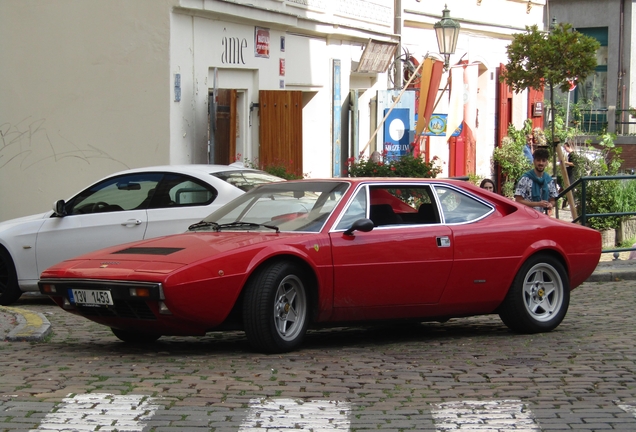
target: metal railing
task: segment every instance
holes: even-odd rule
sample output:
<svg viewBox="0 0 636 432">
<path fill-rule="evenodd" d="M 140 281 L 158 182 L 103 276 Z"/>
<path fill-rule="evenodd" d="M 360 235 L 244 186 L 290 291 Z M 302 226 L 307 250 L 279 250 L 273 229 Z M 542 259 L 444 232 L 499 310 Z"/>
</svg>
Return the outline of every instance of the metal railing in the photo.
<svg viewBox="0 0 636 432">
<path fill-rule="evenodd" d="M 605 181 L 628 180 L 636 181 L 636 176 L 632 175 L 615 175 L 613 176 L 587 176 L 579 178 L 571 185 L 560 193 L 557 198 L 557 202 L 560 199 L 565 197 L 568 192 L 573 191 L 576 187 L 580 185 L 581 195 L 581 214 L 571 222 L 578 223 L 586 227 L 588 218 L 597 217 L 611 217 L 632 216 L 636 215 L 636 209 L 632 212 L 595 213 L 586 213 L 587 191 L 587 183 L 591 181 Z M 636 247 L 629 248 L 604 249 L 602 253 L 618 252 L 616 253 L 624 252 L 635 251 Z"/>
</svg>

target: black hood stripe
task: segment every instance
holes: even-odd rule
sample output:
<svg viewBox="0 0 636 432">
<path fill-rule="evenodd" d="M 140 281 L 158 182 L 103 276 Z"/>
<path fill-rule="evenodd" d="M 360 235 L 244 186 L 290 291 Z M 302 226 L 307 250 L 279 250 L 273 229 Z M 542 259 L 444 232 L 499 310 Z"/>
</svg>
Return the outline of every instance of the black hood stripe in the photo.
<svg viewBox="0 0 636 432">
<path fill-rule="evenodd" d="M 184 249 L 182 248 L 174 248 L 152 247 L 132 247 L 112 253 L 115 254 L 129 254 L 152 255 L 169 255 Z"/>
</svg>

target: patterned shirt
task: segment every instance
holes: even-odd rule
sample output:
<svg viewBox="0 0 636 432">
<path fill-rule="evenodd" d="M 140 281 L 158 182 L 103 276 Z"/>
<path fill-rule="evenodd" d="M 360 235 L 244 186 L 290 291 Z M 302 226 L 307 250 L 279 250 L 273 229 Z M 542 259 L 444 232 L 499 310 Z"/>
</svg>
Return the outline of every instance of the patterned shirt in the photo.
<svg viewBox="0 0 636 432">
<path fill-rule="evenodd" d="M 519 180 L 515 192 L 514 196 L 521 196 L 525 200 L 532 201 L 532 192 L 533 180 L 528 177 L 524 176 Z M 555 184 L 554 179 L 552 179 L 548 185 L 549 191 L 549 198 L 546 198 L 547 201 L 550 198 L 556 198 L 558 195 Z M 541 207 L 531 207 L 540 212 L 544 212 L 546 210 Z"/>
</svg>

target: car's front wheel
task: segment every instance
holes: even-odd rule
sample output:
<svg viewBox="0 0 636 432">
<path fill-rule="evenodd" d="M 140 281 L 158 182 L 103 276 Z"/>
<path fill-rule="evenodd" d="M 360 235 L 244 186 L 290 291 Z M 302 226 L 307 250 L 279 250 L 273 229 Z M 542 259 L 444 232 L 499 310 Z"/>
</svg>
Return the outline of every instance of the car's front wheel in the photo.
<svg viewBox="0 0 636 432">
<path fill-rule="evenodd" d="M 245 331 L 250 345 L 256 350 L 268 353 L 279 353 L 293 350 L 300 345 L 306 332 L 309 321 L 309 305 L 304 273 L 296 264 L 281 261 L 258 270 L 250 280 L 245 288 L 245 294 L 243 308 L 243 318 Z"/>
<path fill-rule="evenodd" d="M 522 333 L 534 333 L 551 331 L 559 325 L 565 317 L 569 305 L 570 293 L 568 274 L 559 260 L 547 254 L 538 254 L 528 259 L 517 274 L 507 295 L 499 309 L 499 315 L 502 320 L 511 330 Z"/>
<path fill-rule="evenodd" d="M 0 304 L 5 306 L 10 305 L 17 301 L 20 297 L 22 293 L 18 285 L 16 270 L 12 259 L 9 253 L 2 247 L 0 247 Z"/>
<path fill-rule="evenodd" d="M 162 336 L 152 333 L 147 333 L 131 331 L 113 328 L 110 329 L 116 337 L 122 341 L 127 343 L 131 343 L 142 344 L 152 343 L 158 340 Z"/>
</svg>

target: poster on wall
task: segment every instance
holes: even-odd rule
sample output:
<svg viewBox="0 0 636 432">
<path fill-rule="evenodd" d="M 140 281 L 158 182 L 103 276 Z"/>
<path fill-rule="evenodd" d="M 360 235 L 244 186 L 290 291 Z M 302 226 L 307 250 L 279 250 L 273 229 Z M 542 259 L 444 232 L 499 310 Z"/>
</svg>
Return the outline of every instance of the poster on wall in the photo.
<svg viewBox="0 0 636 432">
<path fill-rule="evenodd" d="M 410 149 L 410 138 L 411 134 L 409 128 L 410 123 L 409 118 L 410 114 L 410 110 L 406 108 L 395 108 L 389 114 L 384 124 L 384 144 L 385 160 L 389 161 L 397 159 L 409 153 Z M 389 113 L 389 109 L 385 109 L 384 113 L 385 117 Z"/>
<path fill-rule="evenodd" d="M 429 136 L 446 136 L 447 128 L 447 114 L 432 114 L 429 122 L 427 127 L 422 135 Z M 456 137 L 460 135 L 463 128 L 463 122 L 453 133 L 451 136 Z"/>
<path fill-rule="evenodd" d="M 270 32 L 268 28 L 255 27 L 255 56 L 258 57 L 269 58 L 270 46 Z"/>
</svg>

